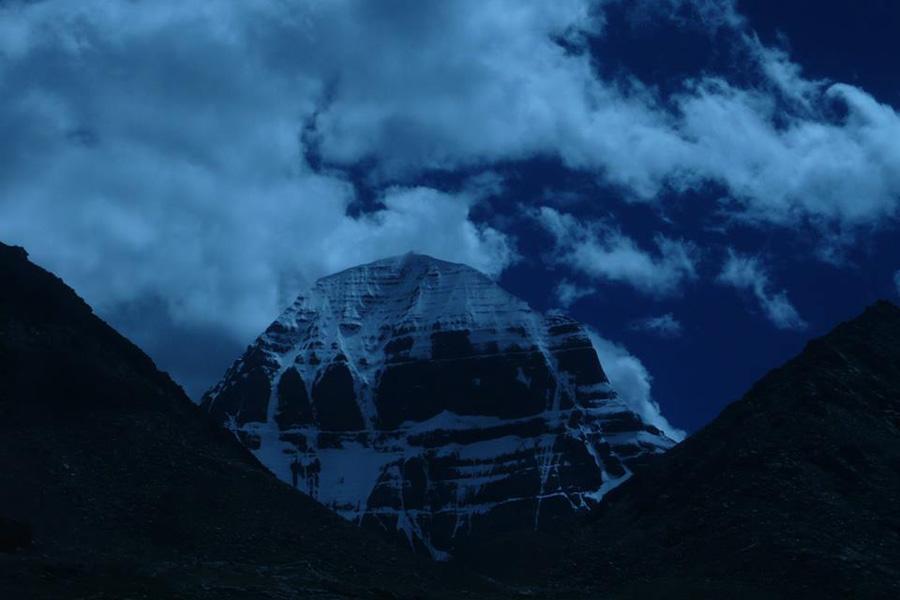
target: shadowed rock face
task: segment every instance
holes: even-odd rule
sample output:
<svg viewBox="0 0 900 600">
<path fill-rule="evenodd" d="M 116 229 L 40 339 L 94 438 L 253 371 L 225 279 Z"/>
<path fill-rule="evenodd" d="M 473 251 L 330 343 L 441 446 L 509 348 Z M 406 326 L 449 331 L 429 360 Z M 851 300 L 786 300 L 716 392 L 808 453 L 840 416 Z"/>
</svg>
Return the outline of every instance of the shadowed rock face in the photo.
<svg viewBox="0 0 900 600">
<path fill-rule="evenodd" d="M 203 407 L 233 430 L 270 470 L 347 518 L 403 532 L 413 546 L 444 558 L 460 538 L 513 528 L 535 527 L 548 518 L 581 511 L 629 476 L 629 464 L 669 448 L 673 441 L 629 410 L 610 387 L 584 327 L 562 315 L 540 315 L 470 267 L 412 254 L 357 267 L 322 279 L 288 308 L 227 372 L 223 380 L 203 398 Z"/>
<path fill-rule="evenodd" d="M 233 436 L 209 419 L 144 353 L 91 313 L 91 309 L 57 278 L 29 262 L 23 249 L 0 244 L 0 599 L 134 598 L 241 599 L 418 597 L 446 588 L 446 598 L 465 594 L 410 553 L 350 524 L 272 476 Z M 287 380 L 285 395 L 296 407 L 284 415 L 299 423 L 311 413 L 296 385 Z M 268 386 L 264 377 L 254 384 Z"/>
</svg>

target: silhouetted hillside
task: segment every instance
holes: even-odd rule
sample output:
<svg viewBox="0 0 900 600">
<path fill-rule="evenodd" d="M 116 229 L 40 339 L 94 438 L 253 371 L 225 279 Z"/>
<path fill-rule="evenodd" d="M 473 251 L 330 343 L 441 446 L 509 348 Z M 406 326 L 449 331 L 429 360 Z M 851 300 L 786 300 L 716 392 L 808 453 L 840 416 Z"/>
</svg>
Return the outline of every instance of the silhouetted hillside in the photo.
<svg viewBox="0 0 900 600">
<path fill-rule="evenodd" d="M 448 588 L 448 575 L 348 523 L 271 475 L 228 433 L 213 424 L 144 353 L 91 313 L 91 309 L 57 278 L 27 261 L 25 250 L 0 244 L 0 598 L 244 598 L 411 597 Z M 446 594 L 455 598 L 464 594 L 457 590 Z"/>
</svg>

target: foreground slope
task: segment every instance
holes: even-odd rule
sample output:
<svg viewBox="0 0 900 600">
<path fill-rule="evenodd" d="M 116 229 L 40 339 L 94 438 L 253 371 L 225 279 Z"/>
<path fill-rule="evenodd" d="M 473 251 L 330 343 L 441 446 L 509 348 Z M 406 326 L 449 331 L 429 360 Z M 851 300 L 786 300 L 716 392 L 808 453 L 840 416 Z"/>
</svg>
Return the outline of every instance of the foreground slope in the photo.
<svg viewBox="0 0 900 600">
<path fill-rule="evenodd" d="M 557 537 L 531 541 L 544 546 L 538 551 L 521 543 L 504 545 L 508 558 L 493 562 L 493 568 L 516 580 L 532 573 L 531 585 L 549 585 L 543 592 L 579 596 L 612 591 L 612 597 L 900 598 L 900 308 L 881 301 L 822 338 L 811 341 L 800 355 L 764 377 L 739 401 L 729 406 L 714 422 L 665 455 L 659 457 L 613 493 L 591 517 Z M 529 561 L 534 554 L 560 557 L 554 561 Z M 515 558 L 508 554 L 518 548 L 529 547 Z M 480 558 L 489 563 L 490 552 Z"/>
<path fill-rule="evenodd" d="M 565 316 L 539 314 L 475 269 L 414 253 L 359 266 L 318 280 L 269 327 L 204 398 L 204 407 L 241 437 L 258 458 L 278 476 L 349 519 L 402 532 L 413 545 L 442 559 L 465 539 L 517 528 L 533 529 L 550 519 L 584 510 L 630 475 L 632 465 L 673 446 L 673 440 L 633 411 L 612 391 L 584 326 Z"/>
<path fill-rule="evenodd" d="M 0 598 L 90 598 L 198 598 L 391 597 L 447 587 L 424 563 L 350 525 L 326 509 L 273 477 L 227 432 L 214 425 L 146 355 L 91 313 L 90 308 L 57 278 L 28 262 L 23 249 L 0 244 Z"/>
</svg>

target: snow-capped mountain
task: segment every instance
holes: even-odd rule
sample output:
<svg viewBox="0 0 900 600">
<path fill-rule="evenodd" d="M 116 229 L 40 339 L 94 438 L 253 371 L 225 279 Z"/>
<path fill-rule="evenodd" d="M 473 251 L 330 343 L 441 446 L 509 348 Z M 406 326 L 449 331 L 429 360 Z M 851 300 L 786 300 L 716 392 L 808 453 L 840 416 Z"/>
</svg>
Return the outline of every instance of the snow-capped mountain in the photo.
<svg viewBox="0 0 900 600">
<path fill-rule="evenodd" d="M 566 316 L 539 314 L 475 269 L 414 253 L 356 267 L 318 280 L 267 329 L 203 399 L 204 408 L 228 426 L 276 475 L 352 521 L 377 523 L 404 533 L 412 544 L 438 558 L 446 557 L 461 536 L 539 524 L 546 518 L 586 508 L 630 475 L 629 463 L 670 448 L 674 441 L 628 409 L 611 388 L 584 327 Z"/>
</svg>

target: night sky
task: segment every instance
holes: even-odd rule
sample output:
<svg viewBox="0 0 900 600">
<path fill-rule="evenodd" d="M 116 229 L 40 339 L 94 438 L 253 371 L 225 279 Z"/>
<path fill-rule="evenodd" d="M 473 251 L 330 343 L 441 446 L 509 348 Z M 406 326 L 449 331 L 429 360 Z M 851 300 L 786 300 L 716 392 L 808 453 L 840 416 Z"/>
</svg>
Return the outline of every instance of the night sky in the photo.
<svg viewBox="0 0 900 600">
<path fill-rule="evenodd" d="M 757 378 L 878 298 L 899 299 L 900 115 L 900 3 L 887 0 L 840 1 L 624 0 L 529 2 L 517 0 L 401 1 L 0 1 L 0 241 L 24 245 L 36 262 L 60 275 L 106 319 L 142 347 L 195 398 L 218 380 L 230 362 L 310 281 L 340 269 L 410 250 L 471 264 L 540 310 L 565 310 L 602 335 L 601 354 L 622 392 L 654 399 L 672 425 L 690 433 L 707 422 Z"/>
</svg>

